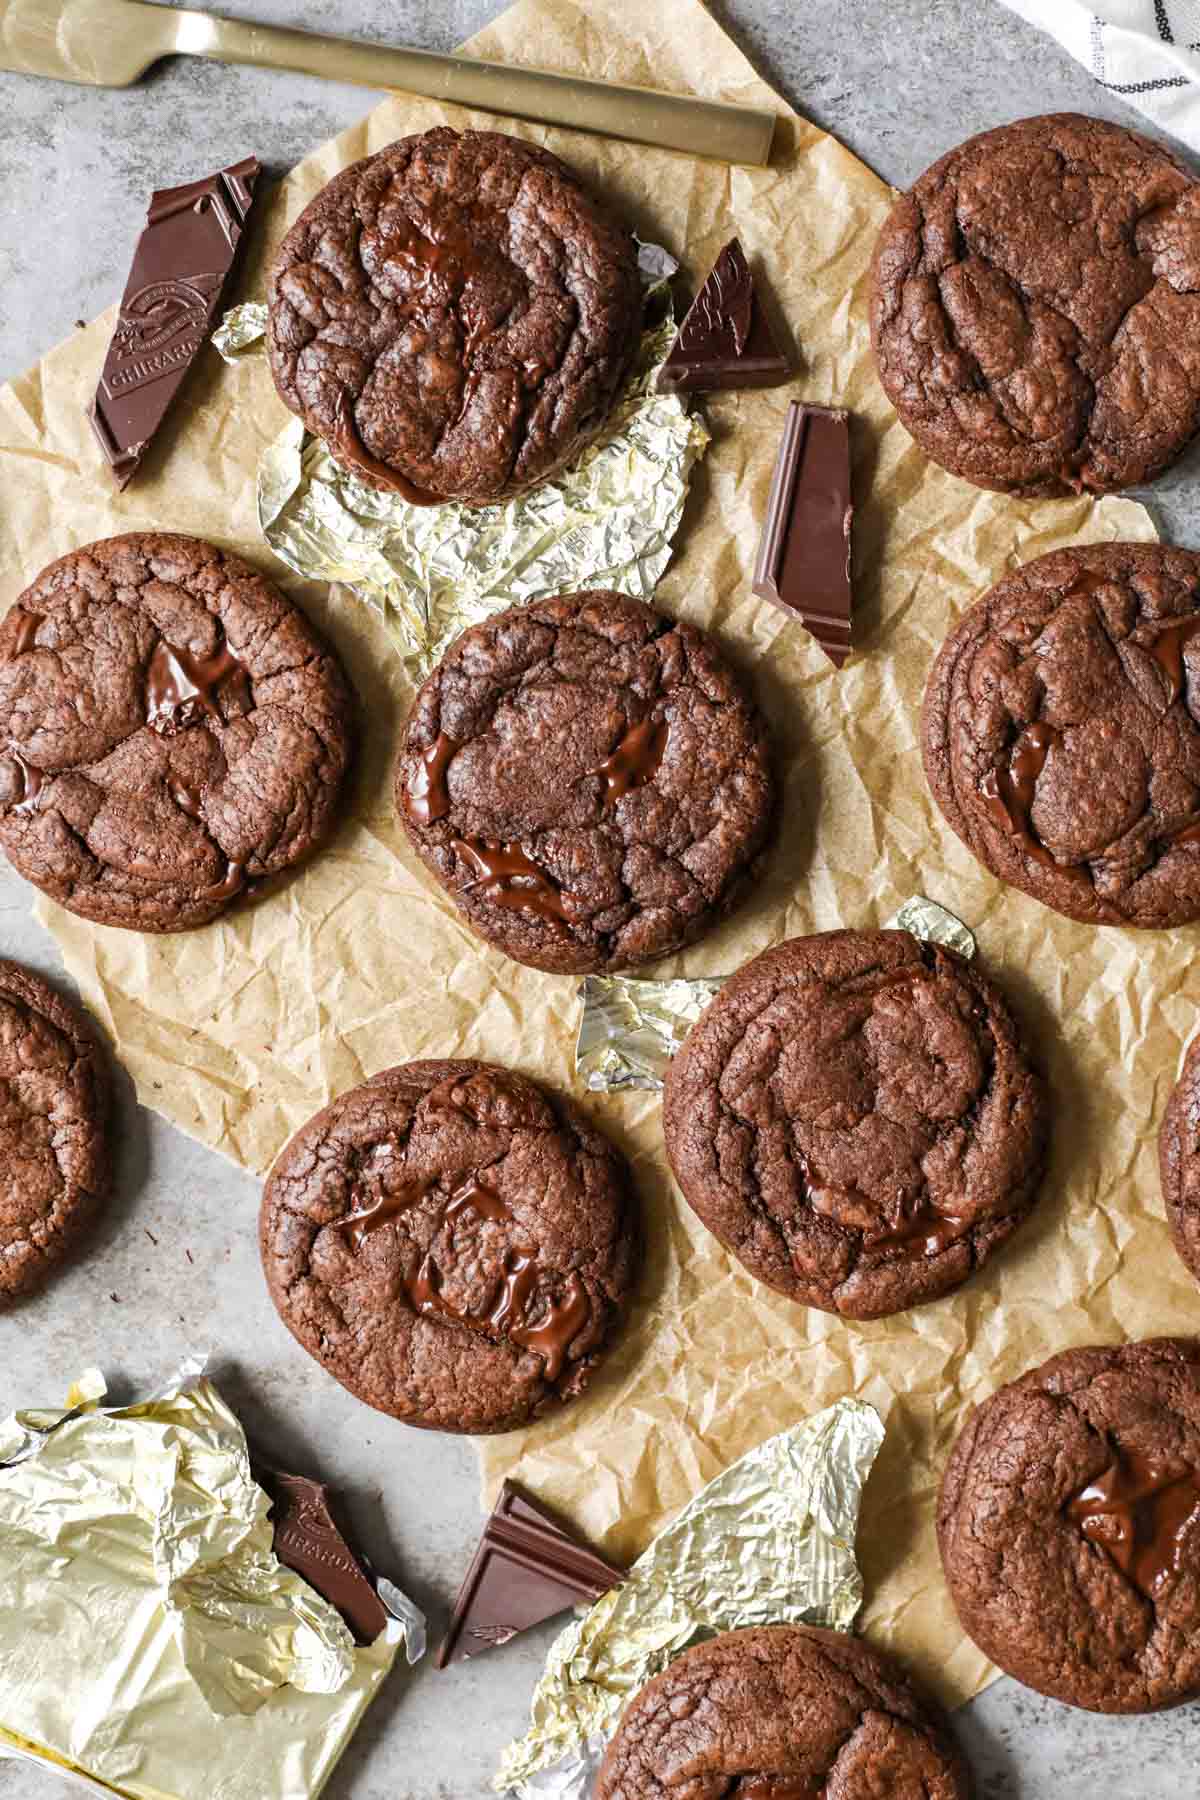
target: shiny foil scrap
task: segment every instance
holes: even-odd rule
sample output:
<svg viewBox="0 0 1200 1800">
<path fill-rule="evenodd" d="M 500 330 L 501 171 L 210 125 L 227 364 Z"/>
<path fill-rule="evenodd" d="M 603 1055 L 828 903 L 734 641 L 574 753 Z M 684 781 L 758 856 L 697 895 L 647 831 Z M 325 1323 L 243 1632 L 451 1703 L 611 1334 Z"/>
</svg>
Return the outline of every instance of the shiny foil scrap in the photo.
<svg viewBox="0 0 1200 1800">
<path fill-rule="evenodd" d="M 319 1793 L 402 1647 L 411 1662 L 424 1650 L 424 1619 L 409 1600 L 385 1582 L 378 1591 L 393 1619 L 372 1645 L 358 1648 L 337 1610 L 274 1556 L 268 1497 L 253 1481 L 243 1428 L 210 1382 L 189 1371 L 165 1391 L 132 1406 L 103 1409 L 104 1379 L 91 1369 L 72 1390 L 65 1411 L 19 1411 L 0 1424 L 0 1755 L 31 1760 L 95 1791 L 153 1800 L 310 1800 Z"/>
<path fill-rule="evenodd" d="M 719 979 L 644 980 L 620 977 L 587 976 L 578 987 L 582 1008 L 575 1049 L 575 1068 L 578 1081 L 590 1091 L 614 1091 L 624 1089 L 662 1090 L 666 1068 L 697 1020 L 723 984 Z"/>
<path fill-rule="evenodd" d="M 922 941 L 940 944 L 955 951 L 969 962 L 976 953 L 976 939 L 966 925 L 938 903 L 922 895 L 910 897 L 889 922 L 887 928 L 907 931 Z"/>
<path fill-rule="evenodd" d="M 853 1550 L 862 1490 L 883 1439 L 884 1426 L 872 1406 L 846 1398 L 764 1442 L 725 1470 L 695 1497 L 634 1564 L 624 1584 L 608 1593 L 556 1638 L 532 1701 L 530 1730 L 504 1754 L 493 1788 L 525 1800 L 586 1800 L 625 1702 L 690 1644 L 733 1628 L 774 1623 L 805 1623 L 850 1631 L 861 1605 L 864 1589 Z"/>
<path fill-rule="evenodd" d="M 395 494 L 381 492 L 339 466 L 322 442 L 294 418 L 260 456 L 257 480 L 258 518 L 268 545 L 287 566 L 308 579 L 341 583 L 380 612 L 410 676 L 422 680 L 460 631 L 510 606 L 558 593 L 598 587 L 649 599 L 667 565 L 686 499 L 692 470 L 710 440 L 704 423 L 678 396 L 656 393 L 655 379 L 676 331 L 669 312 L 644 332 L 633 370 L 603 432 L 568 470 L 529 493 L 494 506 L 413 506 Z M 251 346 L 263 307 L 242 306 L 227 315 L 214 340 L 231 359 Z"/>
<path fill-rule="evenodd" d="M 575 1048 L 576 1080 L 589 1091 L 661 1090 L 668 1065 L 694 1025 L 723 984 L 723 979 L 699 978 L 658 981 L 620 977 L 587 976 L 577 989 L 582 1006 Z M 977 947 L 970 929 L 939 904 L 919 894 L 908 900 L 888 923 L 888 928 L 905 930 L 922 940 L 947 945 L 970 961 Z"/>
<path fill-rule="evenodd" d="M 211 341 L 225 362 L 231 364 L 241 360 L 249 354 L 258 355 L 263 353 L 268 320 L 268 309 L 264 303 L 246 302 L 227 310 L 211 335 Z"/>
</svg>

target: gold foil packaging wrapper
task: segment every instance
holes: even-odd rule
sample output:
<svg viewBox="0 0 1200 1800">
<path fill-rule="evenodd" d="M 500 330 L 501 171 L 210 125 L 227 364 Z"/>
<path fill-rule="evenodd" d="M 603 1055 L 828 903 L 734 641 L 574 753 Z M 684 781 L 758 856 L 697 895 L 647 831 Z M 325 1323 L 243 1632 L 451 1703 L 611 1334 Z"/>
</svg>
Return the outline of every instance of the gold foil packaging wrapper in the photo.
<svg viewBox="0 0 1200 1800">
<path fill-rule="evenodd" d="M 576 1079 L 590 1091 L 617 1091 L 623 1089 L 661 1090 L 667 1065 L 722 984 L 720 979 L 701 978 L 660 981 L 620 977 L 588 976 L 580 984 L 581 1014 L 575 1049 Z"/>
<path fill-rule="evenodd" d="M 589 1091 L 662 1090 L 667 1067 L 689 1032 L 723 984 L 720 979 L 679 977 L 662 981 L 612 976 L 586 976 L 577 988 L 582 1010 L 575 1045 L 576 1082 Z M 923 895 L 910 898 L 889 923 L 890 928 L 905 930 L 922 940 L 944 944 L 970 960 L 976 952 L 974 935 L 951 912 Z"/>
<path fill-rule="evenodd" d="M 903 930 L 924 941 L 942 945 L 956 952 L 969 962 L 976 954 L 976 940 L 969 928 L 952 913 L 938 903 L 922 895 L 915 895 L 905 903 L 888 923 L 888 928 Z"/>
<path fill-rule="evenodd" d="M 212 344 L 227 363 L 232 363 L 244 356 L 263 354 L 268 320 L 267 304 L 260 302 L 244 302 L 226 311 L 220 322 L 211 335 Z"/>
<path fill-rule="evenodd" d="M 340 467 L 324 443 L 294 418 L 262 453 L 257 474 L 257 511 L 263 535 L 280 559 L 302 577 L 342 584 L 378 610 L 410 676 L 420 681 L 460 631 L 505 608 L 556 593 L 602 587 L 649 599 L 668 561 L 695 463 L 710 441 L 702 419 L 676 395 L 656 393 L 655 380 L 676 332 L 672 315 L 660 307 L 661 316 L 645 330 L 631 375 L 604 431 L 561 476 L 501 505 L 480 508 L 455 504 L 416 507 L 394 494 L 381 492 Z M 247 302 L 226 315 L 213 340 L 227 361 L 246 355 L 260 343 L 266 327 L 266 307 Z M 659 246 L 641 245 L 641 264 L 652 294 L 673 271 L 675 260 Z"/>
<path fill-rule="evenodd" d="M 104 1379 L 89 1370 L 61 1412 L 19 1411 L 0 1425 L 0 1755 L 28 1756 L 96 1789 L 152 1800 L 314 1800 L 404 1644 L 410 1661 L 424 1649 L 424 1619 L 388 1582 L 379 1591 L 393 1619 L 373 1645 L 358 1648 L 337 1610 L 274 1556 L 268 1496 L 254 1483 L 243 1429 L 211 1383 L 190 1371 L 150 1401 L 103 1409 Z"/>
<path fill-rule="evenodd" d="M 872 1407 L 847 1398 L 758 1445 L 706 1486 L 635 1562 L 623 1584 L 606 1594 L 556 1639 L 532 1701 L 530 1731 L 507 1750 L 494 1787 L 525 1800 L 587 1800 L 601 1757 L 626 1702 L 685 1648 L 703 1638 L 740 1627 L 778 1623 L 810 1624 L 850 1631 L 863 1600 L 862 1581 L 854 1552 L 861 1493 L 883 1439 L 883 1425 Z"/>
</svg>

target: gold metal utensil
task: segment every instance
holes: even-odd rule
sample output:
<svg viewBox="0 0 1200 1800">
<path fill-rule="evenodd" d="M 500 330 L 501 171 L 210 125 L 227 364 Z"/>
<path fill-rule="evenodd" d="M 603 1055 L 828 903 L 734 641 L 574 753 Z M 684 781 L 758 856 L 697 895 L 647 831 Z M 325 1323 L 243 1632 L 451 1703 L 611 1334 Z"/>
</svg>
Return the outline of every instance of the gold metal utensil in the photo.
<svg viewBox="0 0 1200 1800">
<path fill-rule="evenodd" d="M 292 70 L 375 88 L 397 89 L 452 103 L 651 144 L 733 163 L 763 165 L 768 161 L 774 122 L 772 112 L 423 51 L 402 49 L 235 20 L 134 0 L 0 0 L 0 69 L 93 85 L 117 87 L 132 85 L 158 58 L 175 53 Z"/>
</svg>

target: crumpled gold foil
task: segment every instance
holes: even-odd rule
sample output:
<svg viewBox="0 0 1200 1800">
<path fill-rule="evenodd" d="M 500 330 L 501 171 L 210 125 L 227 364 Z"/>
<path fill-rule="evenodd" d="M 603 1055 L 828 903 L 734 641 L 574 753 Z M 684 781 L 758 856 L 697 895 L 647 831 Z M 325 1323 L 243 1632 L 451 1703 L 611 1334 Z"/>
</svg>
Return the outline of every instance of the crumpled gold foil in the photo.
<svg viewBox="0 0 1200 1800">
<path fill-rule="evenodd" d="M 587 976 L 577 987 L 582 1006 L 575 1046 L 575 1079 L 589 1091 L 661 1090 L 668 1065 L 693 1026 L 723 984 L 723 979 L 679 977 L 661 981 L 610 976 Z M 973 933 L 950 912 L 921 894 L 908 900 L 888 923 L 890 928 L 905 930 L 923 940 L 947 945 L 970 961 L 977 950 Z"/>
<path fill-rule="evenodd" d="M 245 302 L 226 311 L 218 325 L 211 334 L 211 342 L 226 363 L 233 363 L 248 354 L 262 354 L 268 321 L 268 308 L 264 302 Z"/>
<path fill-rule="evenodd" d="M 954 950 L 969 962 L 976 954 L 976 941 L 974 935 L 962 921 L 938 903 L 922 895 L 915 895 L 907 901 L 888 922 L 887 928 L 903 930 L 924 941 L 940 944 Z"/>
<path fill-rule="evenodd" d="M 655 378 L 673 340 L 676 326 L 669 310 L 644 331 L 632 373 L 604 431 L 566 472 L 530 493 L 491 507 L 411 505 L 396 494 L 382 492 L 340 467 L 322 441 L 293 418 L 259 458 L 256 505 L 263 534 L 276 555 L 299 575 L 344 584 L 379 612 L 411 676 L 422 680 L 460 631 L 500 610 L 550 594 L 598 586 L 649 599 L 669 559 L 694 465 L 710 441 L 707 428 L 677 395 L 656 393 Z M 266 307 L 250 302 L 227 312 L 212 341 L 228 362 L 254 351 L 266 330 Z M 653 295 L 677 265 L 661 246 L 641 245 L 639 262 Z"/>
<path fill-rule="evenodd" d="M 253 1482 L 244 1430 L 210 1382 L 195 1375 L 195 1364 L 161 1394 L 128 1407 L 101 1409 L 104 1380 L 92 1369 L 74 1387 L 63 1412 L 18 1411 L 0 1425 L 0 1755 L 31 1757 L 95 1788 L 148 1800 L 308 1800 L 318 1794 L 404 1642 L 411 1661 L 423 1650 L 423 1619 L 411 1602 L 383 1583 L 380 1598 L 400 1612 L 371 1647 L 358 1648 L 337 1610 L 273 1555 L 268 1496 Z"/>
<path fill-rule="evenodd" d="M 862 1489 L 883 1440 L 884 1427 L 873 1407 L 849 1397 L 758 1445 L 703 1488 L 636 1561 L 624 1583 L 606 1594 L 556 1639 L 532 1701 L 530 1731 L 507 1749 L 493 1787 L 526 1800 L 584 1800 L 625 1703 L 689 1644 L 727 1630 L 771 1623 L 802 1623 L 850 1630 L 862 1603 L 863 1584 L 853 1550 Z"/>
<path fill-rule="evenodd" d="M 630 1089 L 661 1090 L 667 1066 L 697 1020 L 723 984 L 721 979 L 677 979 L 658 981 L 619 977 L 587 976 L 577 989 L 583 1003 L 575 1049 L 576 1079 L 591 1092 Z"/>
</svg>

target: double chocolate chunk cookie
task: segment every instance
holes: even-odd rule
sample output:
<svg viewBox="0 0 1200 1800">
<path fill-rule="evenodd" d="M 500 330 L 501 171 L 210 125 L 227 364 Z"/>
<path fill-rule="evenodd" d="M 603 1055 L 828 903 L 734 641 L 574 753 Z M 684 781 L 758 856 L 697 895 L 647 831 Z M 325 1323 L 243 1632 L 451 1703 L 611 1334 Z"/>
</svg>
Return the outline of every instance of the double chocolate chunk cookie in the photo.
<svg viewBox="0 0 1200 1800">
<path fill-rule="evenodd" d="M 875 256 L 871 327 L 880 378 L 904 425 L 932 459 L 979 486 L 1026 496 L 1111 491 L 1152 478 L 1179 454 L 1200 425 L 1200 183 L 1174 155 L 1141 135 L 1099 119 L 1063 114 L 1029 119 L 978 135 L 937 161 L 896 205 L 881 234 Z"/>
<path fill-rule="evenodd" d="M 1200 1282 L 1200 1036 L 1192 1042 L 1184 1062 L 1182 1073 L 1168 1104 L 1159 1135 L 1160 1176 L 1168 1218 L 1175 1247 L 1186 1266 Z"/>
<path fill-rule="evenodd" d="M 0 842 L 17 871 L 71 911 L 102 923 L 162 933 L 202 925 L 302 860 L 332 832 L 351 747 L 351 695 L 336 660 L 298 610 L 249 564 L 194 537 L 137 532 L 91 544 L 49 565 L 0 622 Z"/>
<path fill-rule="evenodd" d="M 937 1529 L 945 1573 L 963 1626 L 987 1656 L 1027 1685 L 1058 1700 L 1097 1712 L 1136 1713 L 1168 1707 L 1200 1694 L 1200 1342 L 1162 1339 L 1115 1347 L 1067 1351 L 1000 1390 L 974 1412 L 949 1458 L 940 1497 Z"/>
<path fill-rule="evenodd" d="M 567 595 L 514 609 L 464 632 L 420 690 L 410 718 L 396 778 L 396 809 L 417 851 L 479 933 L 519 962 L 562 973 L 611 970 L 652 961 L 696 939 L 740 902 L 757 873 L 774 811 L 766 732 L 757 710 L 706 634 L 614 592 Z"/>
<path fill-rule="evenodd" d="M 1028 1062 L 1013 1018 L 996 986 L 957 954 L 899 931 L 839 931 L 785 942 L 743 966 L 708 1007 L 669 1069 L 663 1099 L 667 1154 L 684 1196 L 703 1222 L 756 1278 L 801 1303 L 857 1320 L 886 1316 L 954 1290 L 1010 1236 L 1031 1209 L 1044 1163 L 1047 1111 L 1043 1084 Z"/>
<path fill-rule="evenodd" d="M 457 499 L 480 505 L 540 483 L 568 463 L 604 423 L 638 344 L 643 300 L 634 241 L 557 157 L 509 135 L 442 128 L 399 141 L 337 175 L 306 208 L 283 242 L 270 279 L 268 345 L 274 380 L 284 401 L 355 475 L 418 503 Z"/>
<path fill-rule="evenodd" d="M 471 1061 L 424 1061 L 389 1069 L 338 1099 L 299 1131 L 280 1156 L 265 1184 L 259 1239 L 267 1281 L 281 1317 L 298 1341 L 346 1388 L 368 1404 L 416 1426 L 475 1434 L 509 1430 L 582 1392 L 620 1320 L 637 1271 L 638 1230 L 628 1171 L 622 1158 L 571 1104 L 512 1072 Z"/>
<path fill-rule="evenodd" d="M 51 1269 L 70 1251 L 108 1194 L 109 1162 L 106 1134 L 109 1096 L 107 1075 L 96 1040 L 83 1017 L 38 976 L 14 962 L 0 958 L 0 1304 L 39 1285 Z"/>
<path fill-rule="evenodd" d="M 891 1660 L 849 1634 L 803 1627 L 775 1626 L 729 1632 L 680 1655 L 633 1699 L 607 1752 L 597 1784 L 597 1800 L 670 1800 L 675 1794 L 711 1800 L 868 1800 L 868 1795 L 910 1800 L 970 1800 L 967 1768 L 942 1715 Z"/>
<path fill-rule="evenodd" d="M 1163 928 L 1200 918 L 1200 555 L 1159 545 L 1111 544 L 1056 551 L 1035 560 L 998 583 L 971 608 L 943 646 L 931 672 L 924 703 L 923 744 L 926 773 L 934 795 L 951 826 L 990 871 L 1061 913 L 1090 923 Z"/>
</svg>

